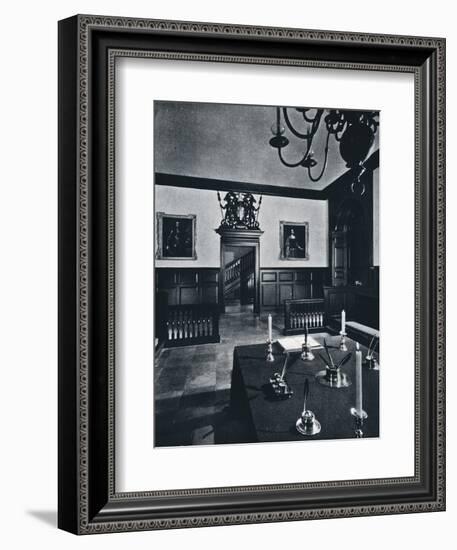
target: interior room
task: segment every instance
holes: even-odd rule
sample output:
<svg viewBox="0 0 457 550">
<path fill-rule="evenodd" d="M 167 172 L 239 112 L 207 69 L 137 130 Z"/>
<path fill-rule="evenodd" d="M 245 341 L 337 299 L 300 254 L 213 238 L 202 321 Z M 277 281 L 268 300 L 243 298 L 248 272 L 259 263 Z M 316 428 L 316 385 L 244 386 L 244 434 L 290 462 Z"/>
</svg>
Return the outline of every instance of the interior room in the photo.
<svg viewBox="0 0 457 550">
<path fill-rule="evenodd" d="M 377 389 L 371 397 L 368 377 L 379 374 L 379 113 L 291 107 L 169 102 L 154 103 L 154 149 L 156 237 L 155 264 L 155 333 L 154 392 L 155 446 L 238 443 L 289 440 L 273 421 L 270 427 L 278 434 L 270 437 L 267 429 L 253 428 L 240 411 L 241 405 L 234 406 L 236 377 L 235 366 L 254 345 L 267 374 L 247 401 L 275 403 L 264 393 L 275 370 L 285 372 L 289 356 L 277 341 L 291 336 L 314 339 L 320 347 L 328 345 L 339 360 L 349 348 L 348 366 L 356 357 L 359 344 L 366 355 L 375 357 L 374 373 L 363 372 L 364 398 L 373 407 L 379 407 Z M 300 414 L 303 403 L 296 387 L 286 403 Z M 337 435 L 329 418 L 325 437 L 350 437 L 349 431 Z M 310 377 L 310 399 L 318 398 Z M 296 351 L 298 366 L 305 349 Z M 320 352 L 315 352 L 314 364 L 318 367 Z M 368 428 L 378 412 L 369 414 Z M 270 364 L 266 358 L 270 350 L 273 358 Z M 350 419 L 345 429 L 353 431 Z M 372 436 L 379 435 L 374 426 Z"/>
</svg>

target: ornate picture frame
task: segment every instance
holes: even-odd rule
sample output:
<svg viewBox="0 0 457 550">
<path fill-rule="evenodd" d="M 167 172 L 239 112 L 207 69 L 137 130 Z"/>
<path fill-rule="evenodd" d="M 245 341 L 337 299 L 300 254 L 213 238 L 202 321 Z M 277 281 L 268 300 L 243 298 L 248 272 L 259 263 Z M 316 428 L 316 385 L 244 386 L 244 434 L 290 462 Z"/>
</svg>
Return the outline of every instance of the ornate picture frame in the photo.
<svg viewBox="0 0 457 550">
<path fill-rule="evenodd" d="M 270 522 L 436 511 L 445 510 L 445 93 L 445 39 L 435 38 L 231 25 L 82 15 L 59 21 L 59 485 L 58 524 L 61 529 L 80 534 Z M 415 330 L 414 475 L 405 477 L 319 481 L 278 484 L 157 490 L 148 486 L 137 492 L 117 492 L 115 478 L 114 397 L 116 392 L 114 329 L 115 268 L 114 257 L 114 101 L 115 61 L 119 56 L 167 60 L 241 63 L 247 66 L 268 65 L 408 73 L 414 75 L 415 156 Z"/>
<path fill-rule="evenodd" d="M 196 215 L 192 214 L 184 215 L 168 214 L 161 212 L 156 212 L 157 226 L 157 245 L 156 258 L 162 260 L 197 260 L 196 245 Z M 170 243 L 173 239 L 174 243 Z"/>
<path fill-rule="evenodd" d="M 282 221 L 281 219 L 279 228 L 280 240 L 280 259 L 283 260 L 301 261 L 305 260 L 309 260 L 309 222 L 296 222 Z"/>
</svg>

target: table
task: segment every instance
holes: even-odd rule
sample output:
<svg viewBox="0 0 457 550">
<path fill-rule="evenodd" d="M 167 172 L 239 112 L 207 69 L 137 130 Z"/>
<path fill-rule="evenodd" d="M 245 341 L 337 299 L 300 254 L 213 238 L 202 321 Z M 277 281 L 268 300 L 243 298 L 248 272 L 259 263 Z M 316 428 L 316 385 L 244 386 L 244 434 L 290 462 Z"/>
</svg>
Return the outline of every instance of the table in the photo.
<svg viewBox="0 0 457 550">
<path fill-rule="evenodd" d="M 347 388 L 332 388 L 324 386 L 315 379 L 315 375 L 325 367 L 315 353 L 314 361 L 302 362 L 299 353 L 289 354 L 286 379 L 295 394 L 289 399 L 279 400 L 270 395 L 269 380 L 273 373 L 282 371 L 285 355 L 279 345 L 275 344 L 273 348 L 275 359 L 274 363 L 265 362 L 266 345 L 250 345 L 235 348 L 230 401 L 232 413 L 243 421 L 253 442 L 292 441 L 308 439 L 330 439 L 355 438 L 354 429 L 354 420 L 349 410 L 355 406 L 355 342 L 346 338 L 348 351 L 354 353 L 343 369 L 353 382 Z M 363 426 L 364 437 L 379 437 L 379 371 L 362 366 L 363 392 L 363 409 L 369 414 Z M 295 424 L 303 409 L 303 393 L 306 378 L 309 383 L 309 396 L 307 408 L 313 411 L 322 427 L 321 432 L 313 436 L 303 436 L 296 431 Z M 327 337 L 327 344 L 336 346 L 339 342 L 339 337 Z M 345 353 L 338 350 L 330 350 L 336 359 L 344 357 Z M 323 342 L 324 334 L 312 334 L 319 343 Z M 368 350 L 361 345 L 363 358 Z M 319 350 L 323 355 L 325 350 Z"/>
</svg>

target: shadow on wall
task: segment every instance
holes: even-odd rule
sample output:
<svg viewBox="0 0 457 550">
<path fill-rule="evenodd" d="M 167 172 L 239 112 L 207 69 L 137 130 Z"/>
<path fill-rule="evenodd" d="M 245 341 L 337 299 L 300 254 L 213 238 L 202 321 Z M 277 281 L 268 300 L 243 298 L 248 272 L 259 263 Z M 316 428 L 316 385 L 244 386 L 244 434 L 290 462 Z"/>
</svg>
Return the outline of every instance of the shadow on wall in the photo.
<svg viewBox="0 0 457 550">
<path fill-rule="evenodd" d="M 30 516 L 35 518 L 45 524 L 54 528 L 57 528 L 57 510 L 28 510 L 26 513 Z"/>
</svg>

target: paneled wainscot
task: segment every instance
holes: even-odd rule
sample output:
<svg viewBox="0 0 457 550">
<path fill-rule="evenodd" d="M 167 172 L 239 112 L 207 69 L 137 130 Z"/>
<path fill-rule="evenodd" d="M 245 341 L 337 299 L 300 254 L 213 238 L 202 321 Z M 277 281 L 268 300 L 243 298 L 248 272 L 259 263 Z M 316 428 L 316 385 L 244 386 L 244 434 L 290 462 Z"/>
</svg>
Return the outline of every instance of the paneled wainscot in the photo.
<svg viewBox="0 0 457 550">
<path fill-rule="evenodd" d="M 169 306 L 182 305 L 213 304 L 218 304 L 218 294 L 219 268 L 202 268 L 198 269 L 186 268 L 156 268 L 156 287 L 157 291 L 167 293 Z"/>
<path fill-rule="evenodd" d="M 279 268 L 261 268 L 260 278 L 261 292 L 261 309 L 274 309 L 283 307 L 284 301 L 289 300 L 319 298 L 323 298 L 323 286 L 328 275 L 328 268 L 297 268 L 291 269 Z"/>
</svg>

